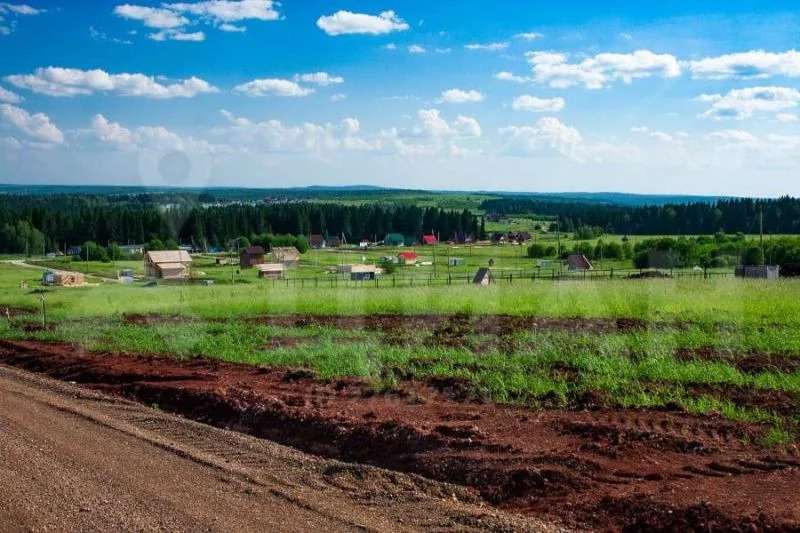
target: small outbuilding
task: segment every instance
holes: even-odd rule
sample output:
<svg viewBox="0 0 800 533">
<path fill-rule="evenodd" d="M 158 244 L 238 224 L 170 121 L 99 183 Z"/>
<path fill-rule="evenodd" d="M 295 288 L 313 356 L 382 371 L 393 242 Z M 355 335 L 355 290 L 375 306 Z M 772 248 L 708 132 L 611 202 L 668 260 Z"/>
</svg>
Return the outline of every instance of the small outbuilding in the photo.
<svg viewBox="0 0 800 533">
<path fill-rule="evenodd" d="M 451 257 L 449 258 L 448 259 L 448 265 L 452 267 L 455 267 L 464 265 L 465 261 L 463 258 L 459 257 Z"/>
<path fill-rule="evenodd" d="M 84 274 L 77 272 L 54 270 L 49 270 L 44 272 L 42 279 L 43 284 L 48 285 L 54 285 L 67 287 L 72 286 L 82 286 L 85 282 Z"/>
<path fill-rule="evenodd" d="M 482 285 L 489 285 L 495 282 L 490 269 L 485 267 L 480 267 L 476 273 L 473 279 L 473 284 Z"/>
<path fill-rule="evenodd" d="M 438 243 L 438 238 L 434 235 L 423 235 L 423 244 L 426 245 L 434 245 Z"/>
<path fill-rule="evenodd" d="M 300 253 L 296 247 L 274 247 L 272 250 L 272 263 L 282 263 L 285 267 L 290 268 L 299 266 L 300 258 Z"/>
<path fill-rule="evenodd" d="M 311 248 L 316 249 L 322 249 L 326 247 L 326 240 L 323 235 L 319 234 L 311 234 L 309 238 L 309 244 Z"/>
<path fill-rule="evenodd" d="M 402 265 L 414 265 L 416 262 L 418 257 L 416 252 L 410 251 L 405 251 L 397 254 L 398 263 Z"/>
<path fill-rule="evenodd" d="M 169 280 L 186 280 L 189 276 L 192 259 L 188 252 L 184 250 L 170 250 L 166 251 L 149 251 L 145 256 L 145 276 Z"/>
<path fill-rule="evenodd" d="M 402 246 L 404 243 L 404 236 L 399 233 L 388 233 L 383 241 L 386 246 Z"/>
<path fill-rule="evenodd" d="M 251 246 L 240 250 L 240 269 L 248 269 L 265 262 L 264 260 L 265 250 L 260 246 Z"/>
<path fill-rule="evenodd" d="M 567 265 L 568 269 L 574 271 L 589 270 L 593 270 L 593 265 L 585 255 L 581 254 L 570 254 L 567 258 Z"/>
<path fill-rule="evenodd" d="M 374 280 L 379 273 L 380 269 L 374 265 L 362 265 L 352 265 L 352 268 L 350 270 L 350 274 L 351 280 L 357 281 L 368 280 Z"/>
<path fill-rule="evenodd" d="M 258 270 L 258 277 L 264 279 L 284 279 L 286 267 L 283 263 L 267 263 L 263 264 L 255 265 Z"/>
</svg>

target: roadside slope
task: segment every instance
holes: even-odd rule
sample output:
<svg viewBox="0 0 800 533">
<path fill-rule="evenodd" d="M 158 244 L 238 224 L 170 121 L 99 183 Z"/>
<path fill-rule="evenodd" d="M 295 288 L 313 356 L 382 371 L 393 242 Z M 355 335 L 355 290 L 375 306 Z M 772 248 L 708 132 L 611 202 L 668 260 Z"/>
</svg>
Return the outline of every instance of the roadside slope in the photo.
<svg viewBox="0 0 800 533">
<path fill-rule="evenodd" d="M 558 531 L 549 525 L 486 507 L 464 489 L 386 470 L 313 457 L 274 443 L 199 424 L 139 405 L 0 365 L 0 483 L 4 488 L 0 501 L 0 531 L 94 531 L 123 530 L 156 531 L 251 531 L 446 530 L 498 530 Z"/>
</svg>

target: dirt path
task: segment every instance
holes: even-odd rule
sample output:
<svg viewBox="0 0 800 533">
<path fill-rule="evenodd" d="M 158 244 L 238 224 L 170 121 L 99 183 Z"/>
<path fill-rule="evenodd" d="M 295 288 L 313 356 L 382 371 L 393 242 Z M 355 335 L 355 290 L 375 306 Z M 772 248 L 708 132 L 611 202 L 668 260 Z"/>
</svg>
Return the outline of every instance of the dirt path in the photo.
<svg viewBox="0 0 800 533">
<path fill-rule="evenodd" d="M 478 503 L 474 495 L 463 489 L 409 475 L 312 457 L 275 443 L 199 424 L 130 402 L 0 365 L 0 514 L 0 531 L 219 531 L 474 530 L 509 530 L 554 531 L 559 530 L 537 521 L 509 515 Z"/>
</svg>

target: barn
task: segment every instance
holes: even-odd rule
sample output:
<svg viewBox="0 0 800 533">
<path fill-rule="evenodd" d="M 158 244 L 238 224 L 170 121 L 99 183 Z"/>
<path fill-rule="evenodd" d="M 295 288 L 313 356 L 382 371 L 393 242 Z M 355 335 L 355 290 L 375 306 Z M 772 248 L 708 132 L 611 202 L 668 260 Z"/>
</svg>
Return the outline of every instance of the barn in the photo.
<svg viewBox="0 0 800 533">
<path fill-rule="evenodd" d="M 148 251 L 145 257 L 145 276 L 168 280 L 185 280 L 189 277 L 190 267 L 192 260 L 188 252 L 184 250 L 170 250 L 166 251 Z"/>
<path fill-rule="evenodd" d="M 426 245 L 434 245 L 438 243 L 438 238 L 434 235 L 424 235 L 423 238 L 423 244 Z"/>
<path fill-rule="evenodd" d="M 260 246 L 251 246 L 240 250 L 240 269 L 247 269 L 265 262 L 264 260 L 265 250 Z"/>
</svg>

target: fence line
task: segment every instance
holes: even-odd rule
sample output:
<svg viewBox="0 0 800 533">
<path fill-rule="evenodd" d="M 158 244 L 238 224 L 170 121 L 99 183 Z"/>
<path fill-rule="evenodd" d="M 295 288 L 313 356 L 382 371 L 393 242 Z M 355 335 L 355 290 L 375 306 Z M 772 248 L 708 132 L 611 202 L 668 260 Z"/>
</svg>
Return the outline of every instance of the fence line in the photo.
<svg viewBox="0 0 800 533">
<path fill-rule="evenodd" d="M 666 272 L 650 270 L 638 270 L 630 269 L 622 270 L 608 269 L 610 270 L 572 271 L 559 272 L 554 270 L 548 273 L 542 272 L 492 273 L 492 283 L 497 284 L 505 284 L 541 282 L 576 281 L 629 280 L 638 277 L 646 279 L 650 276 L 658 278 L 660 274 L 665 279 L 687 278 L 702 279 L 733 277 L 735 272 L 683 271 L 674 271 Z M 383 275 L 370 279 L 354 280 L 338 276 L 271 279 L 271 287 L 302 288 L 391 288 L 423 286 L 439 286 L 472 284 L 474 276 L 467 274 L 434 277 L 430 275 L 425 277 L 419 276 L 405 276 Z"/>
</svg>

